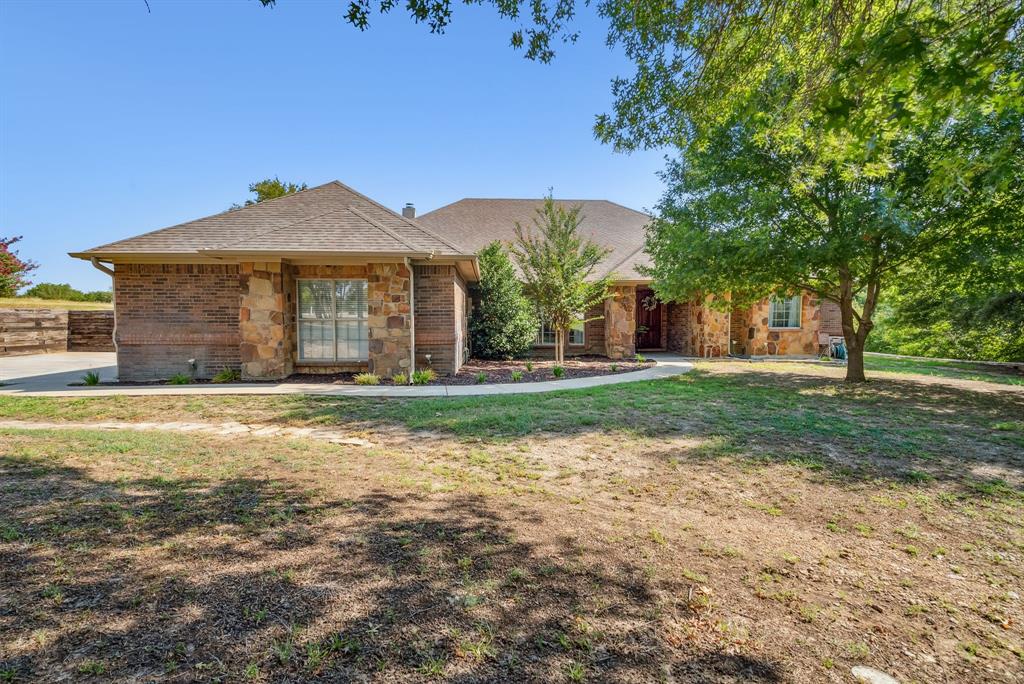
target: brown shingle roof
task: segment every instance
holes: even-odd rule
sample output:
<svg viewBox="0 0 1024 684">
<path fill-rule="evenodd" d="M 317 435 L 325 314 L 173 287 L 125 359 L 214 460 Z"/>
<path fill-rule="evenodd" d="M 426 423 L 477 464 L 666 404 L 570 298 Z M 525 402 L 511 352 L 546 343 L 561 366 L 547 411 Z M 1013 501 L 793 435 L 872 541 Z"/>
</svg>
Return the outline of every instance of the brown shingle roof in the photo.
<svg viewBox="0 0 1024 684">
<path fill-rule="evenodd" d="M 135 254 L 218 254 L 260 252 L 330 252 L 420 254 L 447 256 L 473 255 L 474 251 L 436 234 L 416 221 L 407 219 L 337 181 L 334 181 L 290 195 L 188 222 L 111 243 L 72 255 L 87 258 L 95 256 L 121 256 Z"/>
<path fill-rule="evenodd" d="M 525 228 L 532 228 L 537 209 L 543 206 L 544 199 L 481 199 L 467 198 L 427 213 L 417 218 L 419 223 L 475 252 L 496 240 L 510 243 L 515 240 L 514 226 L 517 221 Z M 582 206 L 580 231 L 595 242 L 612 251 L 598 268 L 596 276 L 614 272 L 618 280 L 645 280 L 649 279 L 636 271 L 636 266 L 649 264 L 649 257 L 644 251 L 645 227 L 651 219 L 650 215 L 604 200 L 556 200 L 556 204 L 568 208 L 577 204 Z"/>
</svg>

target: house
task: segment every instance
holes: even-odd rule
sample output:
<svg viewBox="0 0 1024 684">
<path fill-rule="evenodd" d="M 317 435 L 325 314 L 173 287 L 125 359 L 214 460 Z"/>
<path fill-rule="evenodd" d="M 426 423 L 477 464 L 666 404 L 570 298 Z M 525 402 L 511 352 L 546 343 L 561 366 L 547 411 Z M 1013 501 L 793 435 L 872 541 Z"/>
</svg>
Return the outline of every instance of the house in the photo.
<svg viewBox="0 0 1024 684">
<path fill-rule="evenodd" d="M 324 373 L 368 370 L 384 377 L 428 366 L 442 373 L 455 373 L 469 356 L 468 324 L 473 286 L 480 276 L 475 252 L 495 239 L 511 241 L 516 221 L 528 226 L 542 200 L 465 199 L 418 217 L 410 204 L 399 214 L 337 181 L 285 196 L 71 254 L 113 274 L 115 308 L 115 340 L 120 379 L 134 381 L 162 379 L 181 372 L 207 378 L 225 368 L 239 369 L 245 379 L 280 379 L 295 373 Z M 585 316 L 590 319 L 567 337 L 567 353 L 630 357 L 638 350 L 667 350 L 694 356 L 716 356 L 734 353 L 815 354 L 823 325 L 822 307 L 811 297 L 726 313 L 707 307 L 705 302 L 659 302 L 638 267 L 648 262 L 642 246 L 647 215 L 608 201 L 563 201 L 583 205 L 581 231 L 611 250 L 598 272 L 616 274 L 612 296 Z M 554 334 L 539 329 L 536 352 L 549 354 Z"/>
</svg>

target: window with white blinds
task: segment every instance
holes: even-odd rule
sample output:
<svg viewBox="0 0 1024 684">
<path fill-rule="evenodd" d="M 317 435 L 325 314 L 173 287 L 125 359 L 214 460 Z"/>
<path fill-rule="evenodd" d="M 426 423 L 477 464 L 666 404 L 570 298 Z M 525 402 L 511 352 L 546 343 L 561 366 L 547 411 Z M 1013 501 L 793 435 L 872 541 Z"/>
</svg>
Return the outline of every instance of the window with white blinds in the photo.
<svg viewBox="0 0 1024 684">
<path fill-rule="evenodd" d="M 801 324 L 801 305 L 802 297 L 798 295 L 790 298 L 782 299 L 771 298 L 769 305 L 769 328 L 800 328 Z"/>
<path fill-rule="evenodd" d="M 368 359 L 368 324 L 367 282 L 363 280 L 318 280 L 298 280 L 298 340 L 299 360 L 310 361 L 363 361 Z"/>
</svg>

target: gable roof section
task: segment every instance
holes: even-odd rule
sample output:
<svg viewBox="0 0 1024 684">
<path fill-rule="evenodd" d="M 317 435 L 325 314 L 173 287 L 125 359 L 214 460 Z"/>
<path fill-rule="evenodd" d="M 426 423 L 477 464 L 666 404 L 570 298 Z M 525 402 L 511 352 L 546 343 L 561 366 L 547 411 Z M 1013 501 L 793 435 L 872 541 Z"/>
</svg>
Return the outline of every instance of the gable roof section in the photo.
<svg viewBox="0 0 1024 684">
<path fill-rule="evenodd" d="M 537 210 L 543 206 L 544 199 L 489 199 L 467 198 L 427 213 L 417 218 L 419 223 L 445 236 L 475 253 L 497 239 L 508 244 L 515 241 L 514 227 L 517 222 L 527 229 L 532 229 Z M 566 209 L 581 204 L 581 233 L 611 251 L 595 272 L 598 277 L 613 273 L 619 281 L 646 281 L 650 279 L 636 271 L 637 266 L 650 264 L 649 256 L 644 252 L 645 226 L 652 220 L 649 215 L 606 200 L 555 200 L 556 204 Z"/>
<path fill-rule="evenodd" d="M 244 254 L 335 253 L 471 257 L 474 252 L 391 210 L 337 181 L 332 182 L 299 192 L 114 242 L 70 255 L 81 258 L 112 258 L 136 255 L 158 256 L 162 255 L 225 256 Z"/>
</svg>

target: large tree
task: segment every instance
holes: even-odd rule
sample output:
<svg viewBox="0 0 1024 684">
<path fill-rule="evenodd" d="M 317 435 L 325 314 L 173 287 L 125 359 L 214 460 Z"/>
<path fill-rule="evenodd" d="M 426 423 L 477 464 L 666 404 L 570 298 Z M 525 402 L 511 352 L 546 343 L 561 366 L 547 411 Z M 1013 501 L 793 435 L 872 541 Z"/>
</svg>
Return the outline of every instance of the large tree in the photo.
<svg viewBox="0 0 1024 684">
<path fill-rule="evenodd" d="M 249 185 L 249 192 L 254 194 L 255 198 L 248 199 L 241 205 L 237 204 L 233 205 L 233 209 L 254 205 L 267 200 L 274 199 L 308 189 L 307 183 L 296 184 L 296 183 L 282 181 L 276 176 L 273 178 L 269 178 L 254 182 Z"/>
<path fill-rule="evenodd" d="M 518 263 L 524 282 L 523 292 L 535 304 L 539 317 L 555 331 L 555 361 L 562 364 L 567 331 L 575 324 L 586 322 L 585 313 L 608 296 L 612 276 L 594 277 L 596 266 L 608 255 L 609 250 L 582 236 L 578 228 L 582 220 L 580 205 L 567 208 L 557 204 L 549 194 L 533 220 L 533 228 L 525 228 L 517 222 L 515 226 L 516 241 L 511 250 Z"/>
</svg>

